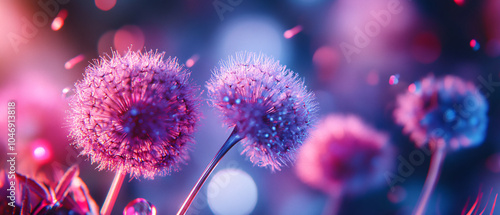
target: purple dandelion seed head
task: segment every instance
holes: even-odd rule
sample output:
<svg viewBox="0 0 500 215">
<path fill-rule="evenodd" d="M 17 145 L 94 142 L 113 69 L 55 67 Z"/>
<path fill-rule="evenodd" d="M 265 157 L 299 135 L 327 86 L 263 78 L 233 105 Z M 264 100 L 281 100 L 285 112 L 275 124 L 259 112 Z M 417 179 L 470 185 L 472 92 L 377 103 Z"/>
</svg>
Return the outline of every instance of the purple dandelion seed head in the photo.
<svg viewBox="0 0 500 215">
<path fill-rule="evenodd" d="M 228 126 L 238 128 L 239 135 L 244 136 L 243 143 L 244 149 L 242 153 L 247 155 L 252 163 L 262 167 L 270 167 L 272 171 L 279 170 L 281 166 L 293 162 L 295 157 L 295 151 L 302 145 L 314 120 L 317 107 L 313 93 L 307 91 L 303 81 L 299 79 L 297 74 L 287 69 L 276 61 L 262 54 L 249 53 L 241 52 L 221 63 L 219 67 L 214 69 L 214 73 L 207 85 L 210 104 L 222 113 L 223 120 Z"/>
<path fill-rule="evenodd" d="M 331 114 L 327 116 L 318 124 L 316 129 L 312 131 L 310 136 L 305 142 L 303 146 L 300 150 L 296 164 L 296 172 L 299 178 L 305 183 L 328 194 L 341 191 L 341 193 L 350 194 L 354 194 L 362 192 L 376 186 L 384 184 L 385 180 L 384 174 L 393 169 L 394 157 L 394 150 L 390 143 L 387 135 L 377 131 L 357 117 L 352 115 L 347 116 Z"/>
<path fill-rule="evenodd" d="M 74 145 L 82 150 L 80 154 L 89 156 L 92 162 L 97 162 L 99 170 L 106 169 L 114 171 L 122 168 L 136 178 L 140 176 L 151 179 L 155 176 L 168 174 L 172 171 L 178 171 L 180 163 L 185 163 L 188 158 L 188 150 L 193 142 L 193 133 L 200 116 L 198 108 L 199 98 L 197 92 L 198 88 L 189 81 L 190 73 L 177 63 L 175 58 L 164 59 L 164 54 L 151 51 L 143 53 L 130 51 L 123 56 L 114 51 L 112 57 L 102 58 L 86 68 L 84 78 L 75 84 L 75 95 L 71 98 L 70 105 L 71 110 L 69 115 L 70 135 L 74 140 Z"/>
<path fill-rule="evenodd" d="M 403 126 L 403 132 L 409 134 L 411 139 L 415 142 L 417 146 L 421 147 L 433 141 L 444 141 L 447 148 L 455 150 L 460 148 L 476 146 L 482 143 L 485 137 L 488 121 L 487 113 L 488 109 L 488 104 L 485 98 L 471 82 L 466 82 L 455 76 L 449 75 L 437 80 L 431 75 L 415 83 L 415 88 L 398 97 L 397 102 L 397 106 L 394 112 L 395 122 Z"/>
</svg>

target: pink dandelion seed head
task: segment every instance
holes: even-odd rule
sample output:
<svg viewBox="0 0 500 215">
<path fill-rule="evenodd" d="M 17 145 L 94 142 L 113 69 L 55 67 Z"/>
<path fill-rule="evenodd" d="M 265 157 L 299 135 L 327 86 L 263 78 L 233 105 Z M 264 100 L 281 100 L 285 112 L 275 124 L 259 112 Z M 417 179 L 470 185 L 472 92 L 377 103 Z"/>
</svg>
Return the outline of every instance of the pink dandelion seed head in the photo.
<svg viewBox="0 0 500 215">
<path fill-rule="evenodd" d="M 417 146 L 421 147 L 433 140 L 442 140 L 446 143 L 448 148 L 455 149 L 474 146 L 481 144 L 484 139 L 488 121 L 487 113 L 488 109 L 488 104 L 485 98 L 471 82 L 466 82 L 455 76 L 449 75 L 437 80 L 432 75 L 414 83 L 409 87 L 409 91 L 397 98 L 397 106 L 394 112 L 395 122 L 403 126 L 403 132 L 409 134 L 411 138 Z"/>
<path fill-rule="evenodd" d="M 175 58 L 164 59 L 164 54 L 151 51 L 144 53 L 129 51 L 123 56 L 114 51 L 112 58 L 102 58 L 86 68 L 84 78 L 75 84 L 76 91 L 70 102 L 71 109 L 69 118 L 69 122 L 71 126 L 70 135 L 74 140 L 74 145 L 82 150 L 80 154 L 89 156 L 92 162 L 99 163 L 98 169 L 108 169 L 114 171 L 122 168 L 136 178 L 142 176 L 153 179 L 155 175 L 162 175 L 169 174 L 172 170 L 177 171 L 180 163 L 185 163 L 188 158 L 187 152 L 193 140 L 193 133 L 200 116 L 198 108 L 199 98 L 196 92 L 198 88 L 189 81 L 190 73 L 177 63 Z"/>
<path fill-rule="evenodd" d="M 299 153 L 296 165 L 296 172 L 300 180 L 312 187 L 323 191 L 328 194 L 341 191 L 342 189 L 342 193 L 353 194 L 361 192 L 378 185 L 385 184 L 384 173 L 393 169 L 394 151 L 389 142 L 388 136 L 374 129 L 355 116 L 351 115 L 345 116 L 332 114 L 327 116 L 317 125 L 317 129 L 314 130 L 304 144 Z"/>
<path fill-rule="evenodd" d="M 290 71 L 273 59 L 261 54 L 249 53 L 237 53 L 235 57 L 230 57 L 227 61 L 221 62 L 219 67 L 215 68 L 213 76 L 207 85 L 210 104 L 221 112 L 224 122 L 229 126 L 235 126 L 240 134 L 245 137 L 243 141 L 244 149 L 242 153 L 247 155 L 252 163 L 262 167 L 270 167 L 272 171 L 279 170 L 281 166 L 294 161 L 295 151 L 302 145 L 314 120 L 314 116 L 317 110 L 313 94 L 307 91 L 303 83 L 294 72 Z"/>
</svg>

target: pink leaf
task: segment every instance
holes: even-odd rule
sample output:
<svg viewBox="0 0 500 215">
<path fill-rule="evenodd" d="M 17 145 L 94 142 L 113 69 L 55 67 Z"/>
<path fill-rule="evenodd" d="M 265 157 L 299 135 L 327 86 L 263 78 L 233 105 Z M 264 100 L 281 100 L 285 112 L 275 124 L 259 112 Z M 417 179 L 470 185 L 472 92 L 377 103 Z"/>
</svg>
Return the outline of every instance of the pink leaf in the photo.
<svg viewBox="0 0 500 215">
<path fill-rule="evenodd" d="M 74 165 L 68 169 L 60 180 L 55 189 L 55 196 L 57 201 L 61 201 L 65 197 L 72 182 L 75 177 L 78 177 L 79 173 L 79 169 L 77 165 Z"/>
</svg>

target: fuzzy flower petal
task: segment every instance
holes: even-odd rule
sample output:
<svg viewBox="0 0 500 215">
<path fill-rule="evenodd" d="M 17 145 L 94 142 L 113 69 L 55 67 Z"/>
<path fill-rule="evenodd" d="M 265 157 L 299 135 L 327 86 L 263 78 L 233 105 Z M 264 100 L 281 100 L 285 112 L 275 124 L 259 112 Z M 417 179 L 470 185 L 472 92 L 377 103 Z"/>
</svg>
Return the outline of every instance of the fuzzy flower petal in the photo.
<svg viewBox="0 0 500 215">
<path fill-rule="evenodd" d="M 432 140 L 444 140 L 448 145 L 448 147 L 455 150 L 464 147 L 468 147 L 480 145 L 484 139 L 488 121 L 487 113 L 488 109 L 488 103 L 484 97 L 472 83 L 466 82 L 455 76 L 448 75 L 441 79 L 436 79 L 431 75 L 418 82 L 413 83 L 412 90 L 398 97 L 397 102 L 397 107 L 394 112 L 395 122 L 403 126 L 403 132 L 408 133 L 417 146 L 422 147 Z"/>
<path fill-rule="evenodd" d="M 75 83 L 76 91 L 70 103 L 71 110 L 69 121 L 71 128 L 70 136 L 75 140 L 74 145 L 82 149 L 81 154 L 90 156 L 92 162 L 99 162 L 99 169 L 108 169 L 114 171 L 123 168 L 134 177 L 154 178 L 155 175 L 162 175 L 169 174 L 172 170 L 177 171 L 180 163 L 184 163 L 188 158 L 187 151 L 193 141 L 192 135 L 199 117 L 197 88 L 189 80 L 190 73 L 177 63 L 176 58 L 163 60 L 164 54 L 151 51 L 146 53 L 134 52 L 130 51 L 124 57 L 115 52 L 109 59 L 103 58 L 86 68 L 84 79 Z"/>
<path fill-rule="evenodd" d="M 244 152 L 251 161 L 258 166 L 269 167 L 273 170 L 280 170 L 281 166 L 294 161 L 295 150 L 299 148 L 305 139 L 312 124 L 316 110 L 313 93 L 307 91 L 303 83 L 294 72 L 290 71 L 276 61 L 261 54 L 247 53 L 239 53 L 234 57 L 230 57 L 228 61 L 220 63 L 219 67 L 214 70 L 214 74 L 207 85 L 211 105 L 221 112 L 224 122 L 229 126 L 235 126 L 241 136 L 247 137 L 243 140 Z"/>
<path fill-rule="evenodd" d="M 385 182 L 384 173 L 392 170 L 394 159 L 394 152 L 391 146 L 387 135 L 378 131 L 367 125 L 357 117 L 352 115 L 346 116 L 332 114 L 324 118 L 319 124 L 317 129 L 313 131 L 300 151 L 296 165 L 297 175 L 304 182 L 312 187 L 319 189 L 328 194 L 342 190 L 343 193 L 349 194 L 362 192 L 374 186 L 380 185 Z"/>
</svg>

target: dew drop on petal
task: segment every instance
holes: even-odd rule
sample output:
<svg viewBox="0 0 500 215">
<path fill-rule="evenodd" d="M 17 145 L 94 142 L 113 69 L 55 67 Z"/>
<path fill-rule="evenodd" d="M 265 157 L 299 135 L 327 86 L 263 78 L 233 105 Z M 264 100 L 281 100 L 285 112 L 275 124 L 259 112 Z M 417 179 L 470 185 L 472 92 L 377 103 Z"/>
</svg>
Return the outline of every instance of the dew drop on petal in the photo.
<svg viewBox="0 0 500 215">
<path fill-rule="evenodd" d="M 133 200 L 126 205 L 123 212 L 124 215 L 156 215 L 156 207 L 145 199 L 141 198 L 136 198 L 138 199 Z"/>
</svg>

